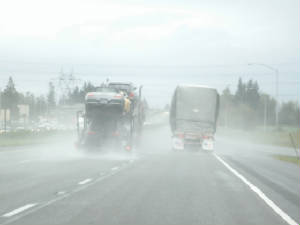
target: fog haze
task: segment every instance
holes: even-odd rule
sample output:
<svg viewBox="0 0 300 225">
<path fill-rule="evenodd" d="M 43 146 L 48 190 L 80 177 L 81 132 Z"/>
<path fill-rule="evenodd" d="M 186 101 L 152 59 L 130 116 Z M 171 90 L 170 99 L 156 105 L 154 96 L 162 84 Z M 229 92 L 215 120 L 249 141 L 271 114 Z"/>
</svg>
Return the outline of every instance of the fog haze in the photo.
<svg viewBox="0 0 300 225">
<path fill-rule="evenodd" d="M 248 67 L 247 63 L 265 63 L 280 70 L 281 95 L 283 100 L 290 99 L 295 100 L 299 86 L 299 1 L 295 0 L 285 1 L 225 1 L 170 1 L 83 1 L 14 1 L 3 2 L 0 11 L 0 69 L 1 83 L 6 82 L 8 76 L 12 75 L 21 89 L 41 93 L 51 78 L 58 76 L 62 67 L 66 70 L 74 70 L 77 77 L 83 80 L 91 80 L 99 83 L 106 78 L 127 80 L 132 79 L 145 84 L 162 85 L 171 83 L 170 87 L 181 81 L 203 83 L 215 86 L 221 90 L 230 84 L 233 90 L 239 76 L 249 77 L 259 81 L 263 90 L 273 95 L 275 78 L 272 71 L 261 67 Z M 185 79 L 187 75 L 195 78 Z M 38 79 L 39 87 L 35 86 Z"/>
</svg>

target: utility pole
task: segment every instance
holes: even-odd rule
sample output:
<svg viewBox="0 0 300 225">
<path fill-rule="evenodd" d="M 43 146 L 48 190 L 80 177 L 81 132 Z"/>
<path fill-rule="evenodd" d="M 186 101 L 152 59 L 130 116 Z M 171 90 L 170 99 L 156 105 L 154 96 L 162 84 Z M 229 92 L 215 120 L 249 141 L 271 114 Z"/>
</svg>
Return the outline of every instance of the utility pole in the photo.
<svg viewBox="0 0 300 225">
<path fill-rule="evenodd" d="M 225 100 L 226 104 L 225 102 L 225 128 L 228 128 L 228 104 L 229 98 Z M 228 84 L 226 85 L 226 89 L 230 90 L 230 86 L 232 85 Z"/>
<path fill-rule="evenodd" d="M 0 114 L 2 114 L 2 110 L 4 115 L 3 116 L 4 133 L 6 133 L 7 127 L 7 118 L 6 114 L 7 116 L 6 112 L 7 110 L 5 105 L 4 103 L 3 105 L 2 92 L 0 88 Z M 4 107 L 2 106 L 4 105 Z"/>
<path fill-rule="evenodd" d="M 4 109 L 4 133 L 6 133 L 7 122 L 6 115 L 6 111 L 7 111 L 5 107 Z"/>
<path fill-rule="evenodd" d="M 266 132 L 267 117 L 267 98 L 268 97 L 264 96 L 264 132 Z"/>
<path fill-rule="evenodd" d="M 275 70 L 276 76 L 276 101 L 277 99 L 276 106 L 276 126 L 278 129 L 279 123 L 279 115 L 278 117 L 279 111 L 279 72 L 276 68 Z"/>
<path fill-rule="evenodd" d="M 54 80 L 58 81 L 57 83 L 58 89 L 59 87 L 62 96 L 63 104 L 64 106 L 66 102 L 66 99 L 65 99 L 68 95 L 74 88 L 77 82 L 82 80 L 75 78 L 76 77 L 72 74 L 74 73 L 73 67 L 69 73 L 65 73 L 63 69 L 61 67 L 60 76 L 58 77 L 50 80 Z"/>
<path fill-rule="evenodd" d="M 2 118 L 2 92 L 0 87 L 0 114 Z M 2 123 L 1 121 L 0 128 L 2 128 Z M 3 119 L 4 119 L 4 118 L 3 117 Z"/>
</svg>

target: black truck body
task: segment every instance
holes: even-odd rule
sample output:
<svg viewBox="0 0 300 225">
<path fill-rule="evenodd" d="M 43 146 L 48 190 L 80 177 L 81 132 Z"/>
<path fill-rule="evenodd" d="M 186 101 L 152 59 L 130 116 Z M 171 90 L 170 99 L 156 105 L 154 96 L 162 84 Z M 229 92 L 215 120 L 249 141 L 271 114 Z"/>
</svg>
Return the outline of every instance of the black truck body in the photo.
<svg viewBox="0 0 300 225">
<path fill-rule="evenodd" d="M 213 143 L 214 135 L 216 131 L 216 127 L 219 110 L 219 95 L 216 89 L 199 85 L 179 85 L 175 90 L 173 96 L 170 109 L 170 125 L 173 136 L 173 149 L 183 149 L 189 145 L 199 145 L 203 148 L 213 148 Z"/>
</svg>

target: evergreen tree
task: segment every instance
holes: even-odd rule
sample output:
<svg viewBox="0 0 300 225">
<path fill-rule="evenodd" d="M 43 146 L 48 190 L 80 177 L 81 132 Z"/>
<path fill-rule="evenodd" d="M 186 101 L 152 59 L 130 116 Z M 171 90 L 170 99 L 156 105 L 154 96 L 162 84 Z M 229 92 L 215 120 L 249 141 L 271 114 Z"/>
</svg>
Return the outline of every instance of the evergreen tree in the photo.
<svg viewBox="0 0 300 225">
<path fill-rule="evenodd" d="M 47 102 L 44 96 L 40 95 L 42 96 L 39 96 L 36 100 L 36 110 L 37 116 L 44 116 L 47 111 Z"/>
<path fill-rule="evenodd" d="M 78 86 L 77 85 L 71 93 L 70 91 L 69 97 L 69 101 L 67 101 L 71 104 L 81 103 L 81 101 L 80 90 Z"/>
<path fill-rule="evenodd" d="M 49 109 L 51 109 L 55 108 L 56 103 L 55 100 L 55 88 L 52 82 L 50 82 L 49 85 L 49 89 L 47 97 L 47 101 Z"/>
<path fill-rule="evenodd" d="M 36 105 L 36 101 L 35 97 L 32 93 L 28 92 L 26 92 L 24 99 L 24 103 L 27 105 L 29 105 L 29 115 L 30 119 L 35 119 L 36 117 L 36 108 L 35 110 Z"/>
<path fill-rule="evenodd" d="M 238 81 L 238 85 L 235 95 L 235 99 L 237 103 L 243 103 L 245 100 L 246 90 L 246 86 L 243 82 L 241 76 Z"/>
<path fill-rule="evenodd" d="M 13 119 L 18 119 L 18 117 L 19 111 L 17 106 L 19 102 L 19 94 L 16 89 L 15 86 L 14 82 L 12 77 L 10 76 L 7 84 L 2 94 L 2 98 L 1 105 L 2 103 L 2 108 L 11 110 L 10 111 L 12 120 Z"/>
<path fill-rule="evenodd" d="M 254 81 L 250 80 L 247 83 L 246 87 L 245 102 L 253 109 L 257 109 L 257 108 L 259 105 L 260 96 L 259 91 L 259 87 L 257 81 L 253 82 Z"/>
<path fill-rule="evenodd" d="M 283 103 L 280 109 L 279 114 L 279 120 L 280 124 L 285 125 L 294 126 L 298 126 L 299 128 L 299 114 L 300 116 L 299 106 L 296 102 L 288 101 L 290 102 Z"/>
</svg>

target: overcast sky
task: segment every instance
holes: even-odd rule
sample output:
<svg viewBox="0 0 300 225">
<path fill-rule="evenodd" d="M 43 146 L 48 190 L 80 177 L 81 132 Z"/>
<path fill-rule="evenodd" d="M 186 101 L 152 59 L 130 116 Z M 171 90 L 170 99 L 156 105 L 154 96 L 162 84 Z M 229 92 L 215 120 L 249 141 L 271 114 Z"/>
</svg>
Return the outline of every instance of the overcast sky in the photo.
<svg viewBox="0 0 300 225">
<path fill-rule="evenodd" d="M 81 72 L 78 76 L 82 79 L 89 78 L 95 66 L 112 66 L 105 69 L 106 74 L 119 76 L 123 72 L 113 66 L 150 66 L 156 68 L 155 72 L 160 78 L 168 74 L 167 80 L 174 74 L 174 79 L 181 78 L 177 81 L 183 82 L 182 75 L 189 73 L 189 70 L 178 69 L 169 70 L 158 68 L 158 66 L 188 66 L 199 67 L 193 74 L 202 74 L 201 66 L 211 67 L 209 73 L 219 75 L 214 78 L 226 86 L 228 82 L 228 77 L 224 76 L 218 65 L 226 66 L 226 74 L 232 72 L 236 76 L 246 74 L 268 74 L 273 72 L 261 67 L 246 68 L 248 63 L 262 63 L 270 65 L 279 69 L 282 83 L 286 80 L 291 83 L 295 81 L 294 85 L 283 87 L 296 90 L 290 94 L 296 95 L 299 81 L 299 0 L 203 0 L 187 0 L 183 1 L 169 0 L 152 0 L 142 1 L 128 0 L 110 1 L 88 0 L 83 1 L 53 0 L 49 1 L 33 0 L 19 1 L 13 0 L 1 1 L 0 14 L 0 75 L 2 84 L 9 74 L 14 74 L 16 79 L 31 80 L 37 77 L 38 72 L 36 68 L 48 63 L 48 67 L 40 71 L 46 84 L 54 72 L 58 73 L 61 66 L 68 68 L 72 67 Z M 137 72 L 144 74 L 144 81 L 150 76 L 149 69 L 145 68 Z M 124 71 L 124 78 L 135 71 L 126 69 Z M 266 90 L 272 92 L 272 88 L 265 86 Z M 32 67 L 23 66 L 30 62 Z M 91 67 L 79 67 L 87 64 Z M 53 65 L 53 69 L 49 69 L 49 65 Z M 194 80 L 186 80 L 187 84 Z"/>
</svg>

